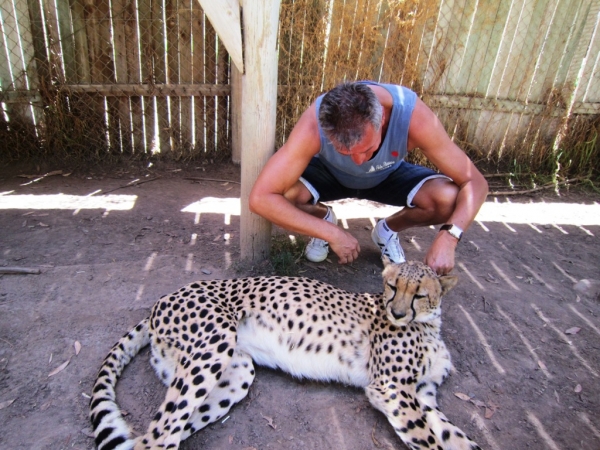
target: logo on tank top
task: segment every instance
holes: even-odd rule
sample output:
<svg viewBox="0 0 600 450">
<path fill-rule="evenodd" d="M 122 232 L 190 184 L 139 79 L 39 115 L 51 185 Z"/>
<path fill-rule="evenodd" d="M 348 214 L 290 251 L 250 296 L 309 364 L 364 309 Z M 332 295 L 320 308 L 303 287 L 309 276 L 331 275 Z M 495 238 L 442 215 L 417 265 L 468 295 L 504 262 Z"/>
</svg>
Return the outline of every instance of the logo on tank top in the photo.
<svg viewBox="0 0 600 450">
<path fill-rule="evenodd" d="M 371 167 L 367 173 L 372 173 L 378 171 L 384 170 L 388 168 L 394 164 L 396 162 L 392 161 L 388 161 L 390 162 L 384 162 L 381 164 L 371 166 Z"/>
</svg>

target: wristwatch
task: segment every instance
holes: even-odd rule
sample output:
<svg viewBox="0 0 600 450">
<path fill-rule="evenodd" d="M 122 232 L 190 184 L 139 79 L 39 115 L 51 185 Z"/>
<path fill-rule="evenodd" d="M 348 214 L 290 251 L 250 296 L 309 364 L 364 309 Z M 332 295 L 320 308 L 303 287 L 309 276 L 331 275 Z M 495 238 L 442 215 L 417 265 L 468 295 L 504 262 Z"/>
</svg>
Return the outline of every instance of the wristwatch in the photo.
<svg viewBox="0 0 600 450">
<path fill-rule="evenodd" d="M 463 230 L 459 227 L 457 225 L 451 224 L 444 224 L 440 229 L 440 231 L 444 230 L 448 232 L 448 233 L 459 241 L 461 240 L 463 234 Z"/>
</svg>

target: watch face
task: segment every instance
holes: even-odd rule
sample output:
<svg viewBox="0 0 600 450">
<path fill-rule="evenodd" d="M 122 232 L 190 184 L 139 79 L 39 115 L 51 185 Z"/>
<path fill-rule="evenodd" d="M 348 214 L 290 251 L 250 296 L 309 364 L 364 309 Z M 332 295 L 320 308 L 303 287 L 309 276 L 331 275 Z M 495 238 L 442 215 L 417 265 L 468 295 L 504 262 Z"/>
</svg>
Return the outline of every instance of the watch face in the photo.
<svg viewBox="0 0 600 450">
<path fill-rule="evenodd" d="M 449 231 L 452 235 L 458 239 L 459 239 L 462 237 L 462 233 L 460 229 L 458 227 L 454 226 L 452 227 L 451 227 Z"/>
<path fill-rule="evenodd" d="M 446 224 L 441 227 L 441 230 L 446 230 L 451 235 L 457 239 L 460 240 L 462 236 L 463 232 L 458 226 L 451 224 Z"/>
</svg>

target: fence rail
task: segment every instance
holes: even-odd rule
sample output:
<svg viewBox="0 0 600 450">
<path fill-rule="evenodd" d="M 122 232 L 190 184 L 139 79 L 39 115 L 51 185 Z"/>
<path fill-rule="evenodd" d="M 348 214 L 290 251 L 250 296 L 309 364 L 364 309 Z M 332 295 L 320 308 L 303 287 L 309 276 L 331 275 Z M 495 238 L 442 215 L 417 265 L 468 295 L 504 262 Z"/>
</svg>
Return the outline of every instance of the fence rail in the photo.
<svg viewBox="0 0 600 450">
<path fill-rule="evenodd" d="M 492 3 L 475 0 L 282 0 L 279 36 L 279 86 L 277 144 L 283 143 L 299 116 L 317 95 L 343 80 L 368 79 L 403 84 L 413 89 L 438 113 L 450 135 L 470 153 L 497 163 L 520 160 L 536 168 L 554 164 L 575 171 L 600 160 L 600 140 L 596 139 L 600 125 L 600 3 L 596 0 L 500 0 Z M 6 158 L 40 155 L 89 155 L 157 153 L 178 158 L 218 154 L 229 155 L 231 144 L 231 103 L 229 55 L 195 0 L 8 0 L 0 4 L 0 152 Z"/>
</svg>

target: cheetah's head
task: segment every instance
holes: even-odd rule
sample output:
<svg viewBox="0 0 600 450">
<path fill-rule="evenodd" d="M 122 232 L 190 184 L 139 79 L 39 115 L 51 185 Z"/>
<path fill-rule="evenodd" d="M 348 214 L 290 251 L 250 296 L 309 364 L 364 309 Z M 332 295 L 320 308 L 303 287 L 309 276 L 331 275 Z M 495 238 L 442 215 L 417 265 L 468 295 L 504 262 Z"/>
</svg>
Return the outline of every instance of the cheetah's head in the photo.
<svg viewBox="0 0 600 450">
<path fill-rule="evenodd" d="M 394 324 L 399 326 L 406 325 L 411 322 L 429 322 L 441 316 L 441 298 L 457 284 L 458 276 L 437 276 L 433 270 L 425 264 L 417 261 L 410 261 L 400 264 L 394 264 L 388 258 L 383 257 L 384 267 L 383 273 L 384 289 L 383 297 L 388 318 Z"/>
</svg>

